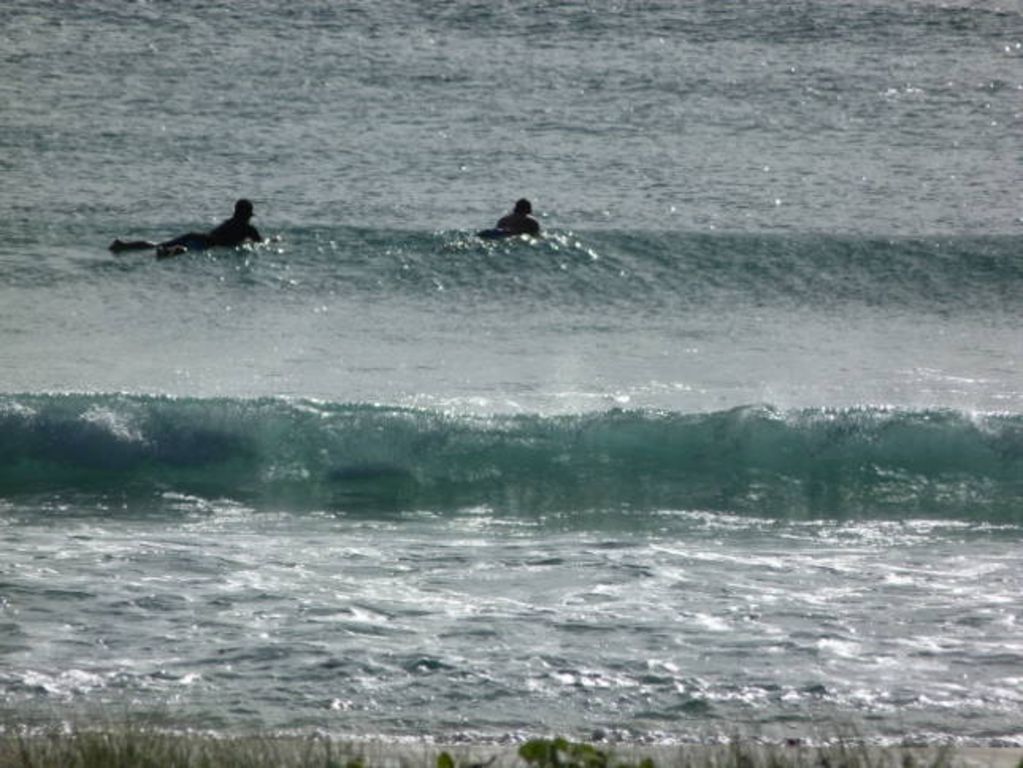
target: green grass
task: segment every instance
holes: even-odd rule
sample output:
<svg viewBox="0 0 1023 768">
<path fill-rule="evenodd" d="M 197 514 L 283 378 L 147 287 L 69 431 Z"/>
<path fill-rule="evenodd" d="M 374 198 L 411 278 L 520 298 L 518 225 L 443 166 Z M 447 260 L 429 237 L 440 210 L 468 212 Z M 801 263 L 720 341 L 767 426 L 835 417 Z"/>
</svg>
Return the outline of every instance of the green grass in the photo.
<svg viewBox="0 0 1023 768">
<path fill-rule="evenodd" d="M 437 747 L 368 742 L 345 742 L 319 738 L 279 737 L 218 737 L 206 734 L 160 732 L 128 726 L 101 730 L 86 729 L 30 735 L 0 734 L 0 768 L 488 768 L 728 768 L 949 768 L 958 764 L 955 753 L 944 749 L 928 750 L 879 749 L 849 741 L 822 748 L 765 746 L 738 741 L 719 747 L 698 746 L 669 748 L 622 747 L 614 750 L 606 746 L 556 739 L 536 739 L 516 747 Z"/>
</svg>

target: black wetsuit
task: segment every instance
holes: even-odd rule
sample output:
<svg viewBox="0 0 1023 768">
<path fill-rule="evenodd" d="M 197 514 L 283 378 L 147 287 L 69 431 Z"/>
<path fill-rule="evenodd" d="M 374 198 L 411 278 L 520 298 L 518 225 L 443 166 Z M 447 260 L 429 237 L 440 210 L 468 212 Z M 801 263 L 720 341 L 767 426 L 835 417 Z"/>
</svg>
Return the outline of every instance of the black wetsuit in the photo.
<svg viewBox="0 0 1023 768">
<path fill-rule="evenodd" d="M 215 246 L 232 247 L 239 245 L 246 241 L 261 242 L 263 238 L 257 230 L 245 220 L 232 217 L 219 225 L 205 236 L 209 247 Z"/>
<path fill-rule="evenodd" d="M 540 236 L 540 225 L 535 219 L 528 215 L 512 213 L 502 218 L 497 222 L 497 229 L 511 235 L 519 235 L 524 234 L 536 237 Z"/>
<path fill-rule="evenodd" d="M 262 242 L 263 238 L 255 227 L 248 223 L 252 211 L 237 213 L 209 232 L 191 232 L 160 243 L 155 243 L 143 240 L 131 241 L 114 240 L 109 249 L 115 252 L 155 248 L 158 256 L 176 255 L 189 250 L 202 250 L 212 247 L 235 247 L 247 241 Z"/>
<path fill-rule="evenodd" d="M 247 241 L 262 242 L 262 238 L 258 231 L 245 219 L 232 217 L 226 220 L 208 233 L 192 232 L 161 243 L 156 246 L 159 255 L 174 255 L 185 250 L 202 250 L 212 247 L 235 247 Z"/>
</svg>

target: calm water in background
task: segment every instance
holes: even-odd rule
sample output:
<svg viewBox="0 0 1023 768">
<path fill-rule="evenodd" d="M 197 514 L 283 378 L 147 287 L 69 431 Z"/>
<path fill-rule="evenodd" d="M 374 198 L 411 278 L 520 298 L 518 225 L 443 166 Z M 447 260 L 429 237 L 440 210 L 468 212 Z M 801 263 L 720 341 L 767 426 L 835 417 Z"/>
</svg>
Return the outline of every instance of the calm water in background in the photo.
<svg viewBox="0 0 1023 768">
<path fill-rule="evenodd" d="M 1020 333 L 1023 7 L 1008 3 L 291 3 L 6 3 L 0 9 L 0 704 L 4 726 L 125 713 L 183 726 L 490 739 L 552 731 L 671 741 L 747 731 L 773 737 L 815 735 L 849 725 L 874 738 L 1023 744 L 1020 612 L 1023 518 L 1023 337 Z M 252 198 L 267 245 L 165 260 L 104 250 L 113 237 L 162 238 L 216 224 L 240 195 Z M 528 195 L 549 235 L 541 241 L 486 244 L 471 235 Z"/>
</svg>

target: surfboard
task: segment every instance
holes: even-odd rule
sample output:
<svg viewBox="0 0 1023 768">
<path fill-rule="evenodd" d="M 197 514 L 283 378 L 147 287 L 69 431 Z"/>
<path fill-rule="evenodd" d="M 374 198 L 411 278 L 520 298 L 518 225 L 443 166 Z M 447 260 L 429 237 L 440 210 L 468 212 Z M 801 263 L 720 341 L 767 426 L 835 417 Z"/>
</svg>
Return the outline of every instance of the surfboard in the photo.
<svg viewBox="0 0 1023 768">
<path fill-rule="evenodd" d="M 514 236 L 513 234 L 505 230 L 497 228 L 490 229 L 482 230 L 477 233 L 478 238 L 489 240 L 500 239 Z"/>
<path fill-rule="evenodd" d="M 185 253 L 201 251 L 207 250 L 210 246 L 207 238 L 199 235 L 193 236 L 185 236 L 177 239 L 177 241 L 157 246 L 156 253 L 157 258 L 166 258 L 181 255 Z"/>
</svg>

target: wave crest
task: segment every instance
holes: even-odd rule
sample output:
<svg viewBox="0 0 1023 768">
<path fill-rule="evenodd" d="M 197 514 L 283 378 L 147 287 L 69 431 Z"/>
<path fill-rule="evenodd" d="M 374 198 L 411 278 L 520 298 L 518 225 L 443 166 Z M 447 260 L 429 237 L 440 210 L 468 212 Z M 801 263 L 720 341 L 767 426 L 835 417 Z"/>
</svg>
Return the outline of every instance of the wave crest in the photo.
<svg viewBox="0 0 1023 768">
<path fill-rule="evenodd" d="M 1023 522 L 1023 417 L 879 409 L 780 411 L 761 405 L 708 414 L 614 411 L 584 415 L 469 416 L 433 411 L 295 400 L 187 399 L 118 395 L 20 395 L 0 398 L 0 496 L 64 493 L 148 497 L 168 492 L 227 498 L 262 508 L 279 506 L 371 512 L 404 509 L 455 510 L 482 504 L 504 514 L 585 513 L 589 511 L 677 509 L 715 510 L 774 517 L 899 518 L 929 516 L 988 521 Z"/>
</svg>

